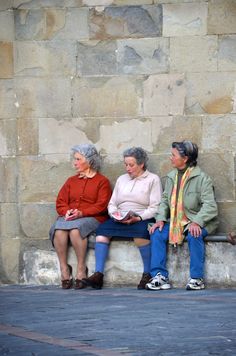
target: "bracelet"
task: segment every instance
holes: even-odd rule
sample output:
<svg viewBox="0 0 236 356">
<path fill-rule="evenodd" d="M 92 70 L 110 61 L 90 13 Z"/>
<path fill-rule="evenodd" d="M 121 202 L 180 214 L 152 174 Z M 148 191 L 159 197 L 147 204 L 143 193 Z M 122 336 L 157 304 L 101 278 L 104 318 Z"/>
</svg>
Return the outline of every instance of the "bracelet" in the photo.
<svg viewBox="0 0 236 356">
<path fill-rule="evenodd" d="M 140 219 L 141 222 L 143 220 L 141 216 L 139 215 L 138 216 Z"/>
</svg>

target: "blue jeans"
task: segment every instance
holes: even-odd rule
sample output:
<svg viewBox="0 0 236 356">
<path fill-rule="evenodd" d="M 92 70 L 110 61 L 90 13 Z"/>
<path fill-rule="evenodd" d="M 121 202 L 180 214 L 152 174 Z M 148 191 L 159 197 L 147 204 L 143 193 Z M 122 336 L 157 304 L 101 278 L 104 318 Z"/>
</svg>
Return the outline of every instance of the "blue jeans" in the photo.
<svg viewBox="0 0 236 356">
<path fill-rule="evenodd" d="M 162 230 L 156 229 L 154 233 L 151 236 L 151 276 L 154 277 L 159 271 L 164 277 L 168 277 L 168 272 L 166 268 L 167 256 L 167 246 L 169 238 L 169 223 L 165 223 L 165 224 Z M 206 230 L 202 227 L 202 234 L 196 238 L 190 234 L 190 232 L 187 233 L 186 238 L 188 242 L 188 246 L 190 254 L 190 278 L 203 278 L 204 272 L 205 252 L 205 248 L 204 239 L 208 234 Z"/>
</svg>

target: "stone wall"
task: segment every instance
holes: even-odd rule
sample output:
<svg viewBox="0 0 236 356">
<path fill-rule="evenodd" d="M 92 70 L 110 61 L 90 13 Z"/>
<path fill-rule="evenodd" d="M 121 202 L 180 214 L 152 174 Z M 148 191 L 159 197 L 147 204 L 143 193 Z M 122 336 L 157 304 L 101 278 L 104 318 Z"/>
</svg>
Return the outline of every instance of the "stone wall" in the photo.
<svg viewBox="0 0 236 356">
<path fill-rule="evenodd" d="M 199 165 L 213 178 L 219 208 L 220 220 L 219 234 L 236 228 L 235 167 L 236 137 L 236 1 L 232 0 L 74 0 L 1 0 L 0 5 L 0 223 L 0 278 L 2 283 L 33 282 L 50 283 L 50 276 L 44 280 L 37 280 L 37 256 L 42 257 L 44 269 L 49 270 L 56 258 L 47 237 L 48 230 L 56 215 L 54 206 L 55 198 L 59 188 L 67 177 L 73 174 L 69 155 L 70 147 L 75 144 L 89 142 L 94 143 L 104 157 L 103 173 L 109 176 L 113 184 L 123 170 L 121 153 L 125 148 L 137 145 L 144 147 L 150 154 L 150 169 L 163 177 L 171 167 L 169 161 L 170 143 L 175 140 L 189 139 L 196 142 L 200 149 Z M 228 247 L 215 248 L 214 253 L 227 256 Z"/>
</svg>

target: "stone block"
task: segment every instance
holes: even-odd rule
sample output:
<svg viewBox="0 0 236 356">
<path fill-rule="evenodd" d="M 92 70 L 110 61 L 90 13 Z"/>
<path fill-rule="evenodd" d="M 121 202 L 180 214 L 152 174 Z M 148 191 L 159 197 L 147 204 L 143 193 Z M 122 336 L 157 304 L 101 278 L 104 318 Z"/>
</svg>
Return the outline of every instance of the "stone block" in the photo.
<svg viewBox="0 0 236 356">
<path fill-rule="evenodd" d="M 221 232 L 227 233 L 231 231 L 236 231 L 236 218 L 235 220 L 236 212 L 236 202 L 231 200 L 232 201 L 226 201 L 218 202 L 219 214 L 219 220 L 220 222 L 218 230 Z"/>
<path fill-rule="evenodd" d="M 15 34 L 17 40 L 37 40 L 58 39 L 75 40 L 88 39 L 88 9 L 84 8 L 56 8 L 52 9 L 48 8 L 39 8 L 35 9 L 21 9 L 15 10 Z"/>
<path fill-rule="evenodd" d="M 17 164 L 16 157 L 8 157 L 6 158 L 0 157 L 0 183 L 1 181 L 0 188 L 0 202 L 16 203 L 17 199 Z"/>
<path fill-rule="evenodd" d="M 19 216 L 21 229 L 23 234 L 28 238 L 32 239 L 47 238 L 49 230 L 51 226 L 54 222 L 56 218 L 55 205 L 53 204 L 46 204 L 45 202 L 40 204 L 35 203 L 19 204 Z"/>
<path fill-rule="evenodd" d="M 14 70 L 16 76 L 74 76 L 76 72 L 76 42 L 70 41 L 67 42 L 59 40 L 53 40 L 51 41 L 16 41 L 14 51 L 15 51 L 14 58 Z"/>
<path fill-rule="evenodd" d="M 208 34 L 232 34 L 236 32 L 236 20 L 235 22 L 236 14 L 236 4 L 235 0 L 215 0 L 208 3 Z"/>
<path fill-rule="evenodd" d="M 1 283 L 18 283 L 19 281 L 19 261 L 20 245 L 20 241 L 18 238 L 8 239 L 1 237 L 0 244 L 0 279 Z"/>
<path fill-rule="evenodd" d="M 3 1 L 0 2 L 0 23 L 1 25 L 0 37 L 0 41 L 3 41 L 10 42 L 14 40 L 14 18 L 13 11 L 11 10 L 5 11 L 1 11 L 1 10 L 5 10 L 3 8 Z M 4 2 L 7 3 L 7 1 Z"/>
<path fill-rule="evenodd" d="M 77 70 L 79 76 L 96 75 L 113 75 L 117 74 L 116 45 L 116 41 L 89 41 L 87 42 L 79 42 L 77 46 L 77 52 L 78 50 L 77 59 Z"/>
<path fill-rule="evenodd" d="M 117 40 L 117 56 L 119 73 L 124 74 L 152 74 L 156 73 L 167 72 L 169 68 L 169 40 L 166 38 L 147 38 L 143 39 L 137 39 Z"/>
<path fill-rule="evenodd" d="M 112 6 L 116 5 L 120 6 L 129 5 L 137 5 L 152 4 L 153 2 L 153 0 L 82 0 L 82 4 L 85 6 L 107 6 L 112 5 Z"/>
<path fill-rule="evenodd" d="M 204 2 L 192 3 L 182 3 L 182 0 L 181 3 L 173 4 L 163 4 L 163 36 L 167 37 L 188 36 L 199 36 L 207 34 L 207 18 L 208 4 Z"/>
<path fill-rule="evenodd" d="M 147 78 L 144 82 L 143 87 L 143 112 L 145 116 L 156 116 L 175 115 L 179 115 L 183 114 L 186 91 L 184 78 L 182 74 L 162 74 L 158 75 L 152 75 Z"/>
<path fill-rule="evenodd" d="M 232 153 L 226 152 L 222 153 L 218 153 L 214 152 L 215 153 L 202 153 L 199 157 L 198 161 L 200 166 L 212 179 L 214 185 L 215 191 L 216 201 L 230 201 L 235 200 L 235 194 L 234 171 L 234 157 Z"/>
<path fill-rule="evenodd" d="M 80 116 L 101 117 L 129 117 L 138 115 L 141 103 L 140 94 L 140 89 L 141 83 L 133 78 L 125 77 L 118 77 L 108 78 L 104 77 L 102 78 L 83 78 L 75 79 L 72 84 L 73 96 L 73 116 L 76 117 Z"/>
<path fill-rule="evenodd" d="M 122 38 L 133 37 L 137 38 L 148 37 L 153 37 L 160 36 L 162 32 L 162 7 L 159 5 L 145 5 L 141 6 L 123 6 L 99 8 L 90 8 L 89 18 L 90 38 L 95 39 Z"/>
<path fill-rule="evenodd" d="M 235 71 L 236 69 L 236 35 L 230 35 L 226 36 L 221 36 L 219 39 L 219 43 L 218 62 L 218 69 L 221 71 Z"/>
<path fill-rule="evenodd" d="M 14 119 L 7 119 L 3 120 L 0 120 L 0 155 L 5 156 L 9 155 L 9 156 L 17 154 L 16 153 L 17 138 L 16 133 L 16 120 Z"/>
<path fill-rule="evenodd" d="M 27 118 L 42 117 L 56 117 L 58 116 L 63 117 L 71 115 L 71 88 L 70 79 L 66 79 L 60 78 L 55 79 L 45 78 L 46 79 L 38 78 L 32 78 L 26 77 L 24 78 L 19 78 L 15 79 L 15 87 L 17 99 L 18 106 L 17 115 L 19 117 Z"/>
<path fill-rule="evenodd" d="M 18 182 L 19 186 L 18 195 L 19 202 L 24 203 L 40 203 L 42 204 L 50 202 L 55 202 L 56 197 L 59 190 L 69 176 L 73 175 L 75 171 L 71 168 L 71 164 L 68 156 L 66 161 L 64 158 L 63 162 L 57 162 L 53 161 L 53 157 L 49 156 L 41 157 L 43 156 L 30 156 L 28 157 L 20 157 L 18 162 L 19 166 L 19 173 Z M 39 223 L 35 224 L 38 225 Z"/>
<path fill-rule="evenodd" d="M 17 129 L 18 145 L 17 150 L 18 154 L 23 155 L 37 155 L 39 152 L 39 140 L 38 135 L 39 137 L 38 130 L 38 120 L 36 119 L 26 119 L 22 118 L 17 120 Z"/>
<path fill-rule="evenodd" d="M 12 42 L 0 42 L 0 78 L 12 78 L 13 76 L 13 49 Z"/>
<path fill-rule="evenodd" d="M 69 154 L 71 147 L 79 143 L 85 142 L 90 143 L 89 139 L 86 134 L 86 129 L 84 119 L 75 118 L 71 119 L 65 119 L 59 120 L 51 118 L 47 118 L 39 120 L 39 154 L 51 154 L 55 153 L 60 154 Z"/>
<path fill-rule="evenodd" d="M 202 149 L 206 151 L 219 152 L 223 153 L 224 152 L 236 152 L 236 114 L 229 114 L 227 115 L 216 115 L 206 116 L 202 118 Z"/>
<path fill-rule="evenodd" d="M 175 141 L 181 141 L 185 139 L 195 142 L 201 147 L 202 130 L 202 126 L 201 119 L 197 116 L 158 116 L 152 118 L 152 141 L 154 149 L 154 152 L 162 153 L 166 153 L 170 154 L 171 150 L 171 143 Z"/>
<path fill-rule="evenodd" d="M 12 118 L 16 116 L 16 100 L 14 90 L 14 84 L 13 80 L 9 79 L 0 79 L 0 117 L 1 119 L 8 118 Z"/>
<path fill-rule="evenodd" d="M 186 84 L 187 90 L 185 108 L 185 114 L 223 114 L 230 113 L 234 111 L 234 102 L 236 102 L 235 94 L 235 90 L 236 72 L 206 72 L 204 73 L 188 73 L 186 77 Z"/>
<path fill-rule="evenodd" d="M 101 146 L 106 154 L 120 154 L 122 158 L 122 152 L 127 148 L 135 146 L 141 146 L 148 151 L 152 151 L 151 134 L 152 136 L 151 127 L 151 119 L 122 119 L 114 121 L 114 120 L 103 119 L 101 122 L 100 131 L 100 140 L 97 144 Z"/>
<path fill-rule="evenodd" d="M 217 58 L 218 40 L 217 36 L 186 36 L 184 37 L 180 37 L 170 38 L 170 70 L 176 72 L 192 72 L 213 71 L 217 71 Z"/>
<path fill-rule="evenodd" d="M 15 203 L 17 198 L 17 188 L 18 190 L 17 181 L 17 161 L 16 157 L 0 157 L 0 202 L 2 202 Z"/>
<path fill-rule="evenodd" d="M 21 231 L 19 219 L 19 215 L 17 203 L 1 203 L 0 206 L 0 212 L 1 212 L 0 216 L 0 220 L 1 224 L 0 225 L 0 230 L 1 238 L 11 238 L 18 239 L 21 235 Z"/>
</svg>

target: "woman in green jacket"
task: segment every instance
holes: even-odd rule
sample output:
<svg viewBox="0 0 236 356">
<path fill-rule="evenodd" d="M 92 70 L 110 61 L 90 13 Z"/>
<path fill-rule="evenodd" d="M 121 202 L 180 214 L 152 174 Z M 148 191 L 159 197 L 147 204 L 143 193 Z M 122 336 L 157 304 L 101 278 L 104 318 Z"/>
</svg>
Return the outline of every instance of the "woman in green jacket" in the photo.
<svg viewBox="0 0 236 356">
<path fill-rule="evenodd" d="M 152 257 L 151 258 L 151 274 L 152 278 L 146 285 L 146 289 L 154 290 L 167 289 L 171 288 L 168 278 L 168 272 L 166 267 L 167 253 L 167 243 L 174 245 L 181 245 L 186 237 L 190 254 L 190 278 L 186 288 L 188 290 L 196 290 L 205 288 L 203 279 L 205 254 L 204 238 L 209 234 L 214 232 L 218 226 L 217 217 L 218 211 L 215 199 L 213 186 L 210 177 L 197 167 L 198 149 L 197 145 L 190 141 L 172 142 L 171 162 L 174 169 L 167 176 L 165 188 L 156 218 L 156 223 L 150 228 Z"/>
</svg>

